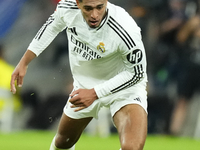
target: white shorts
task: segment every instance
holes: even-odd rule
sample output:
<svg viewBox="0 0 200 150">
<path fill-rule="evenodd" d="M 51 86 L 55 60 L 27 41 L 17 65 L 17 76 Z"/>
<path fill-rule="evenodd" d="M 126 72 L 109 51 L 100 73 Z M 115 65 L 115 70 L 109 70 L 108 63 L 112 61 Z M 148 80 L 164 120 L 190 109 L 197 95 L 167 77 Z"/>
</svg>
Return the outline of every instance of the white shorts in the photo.
<svg viewBox="0 0 200 150">
<path fill-rule="evenodd" d="M 69 106 L 73 105 L 68 101 L 63 110 L 66 115 L 72 118 L 77 119 L 85 118 L 90 117 L 98 118 L 98 114 L 99 110 L 103 107 L 108 107 L 112 116 L 113 117 L 118 110 L 119 110 L 126 105 L 131 104 L 136 104 L 140 105 L 147 113 L 147 98 L 146 83 L 141 82 L 129 88 L 102 98 L 96 100 L 88 107 L 84 109 L 77 112 L 75 112 L 73 111 L 77 108 L 72 108 Z"/>
</svg>

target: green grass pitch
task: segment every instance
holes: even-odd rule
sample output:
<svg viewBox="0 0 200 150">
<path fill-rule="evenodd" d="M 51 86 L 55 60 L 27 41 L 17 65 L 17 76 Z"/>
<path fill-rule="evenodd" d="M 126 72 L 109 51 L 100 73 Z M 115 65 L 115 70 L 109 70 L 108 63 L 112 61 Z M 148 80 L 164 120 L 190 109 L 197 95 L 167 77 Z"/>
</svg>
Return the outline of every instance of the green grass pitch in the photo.
<svg viewBox="0 0 200 150">
<path fill-rule="evenodd" d="M 50 131 L 38 131 L 32 130 L 34 131 L 26 131 L 16 132 L 8 134 L 0 133 L 0 150 L 49 150 L 49 146 L 53 137 L 55 133 L 56 132 Z M 148 135 L 145 146 L 144 150 L 199 150 L 200 148 L 200 139 L 182 138 L 173 137 L 162 135 Z M 101 138 L 96 136 L 94 137 L 83 134 L 80 139 L 76 145 L 76 150 L 119 150 L 120 147 L 119 142 L 118 135 L 114 134 L 107 138 Z"/>
</svg>

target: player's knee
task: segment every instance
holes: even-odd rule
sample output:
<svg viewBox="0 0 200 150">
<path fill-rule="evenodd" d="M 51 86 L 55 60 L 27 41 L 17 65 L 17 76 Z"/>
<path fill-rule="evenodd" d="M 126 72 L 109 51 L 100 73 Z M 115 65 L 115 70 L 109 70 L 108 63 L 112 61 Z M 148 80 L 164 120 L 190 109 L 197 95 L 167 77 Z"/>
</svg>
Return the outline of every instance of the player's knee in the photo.
<svg viewBox="0 0 200 150">
<path fill-rule="evenodd" d="M 75 143 L 73 139 L 71 139 L 66 136 L 57 135 L 55 141 L 55 146 L 60 149 L 68 149 L 72 147 Z"/>
<path fill-rule="evenodd" d="M 121 150 L 143 150 L 144 144 L 142 143 L 122 143 L 121 146 Z"/>
</svg>

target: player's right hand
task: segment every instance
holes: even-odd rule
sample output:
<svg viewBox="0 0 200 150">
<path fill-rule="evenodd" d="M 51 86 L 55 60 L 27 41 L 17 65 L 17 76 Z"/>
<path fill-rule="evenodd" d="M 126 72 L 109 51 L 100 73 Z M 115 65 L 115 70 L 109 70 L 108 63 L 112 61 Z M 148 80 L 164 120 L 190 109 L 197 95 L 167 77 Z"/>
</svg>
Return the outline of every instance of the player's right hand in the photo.
<svg viewBox="0 0 200 150">
<path fill-rule="evenodd" d="M 92 89 L 79 89 L 75 91 L 73 91 L 70 95 L 71 99 L 69 100 L 72 104 L 71 108 L 77 108 L 74 110 L 76 111 L 74 112 L 79 111 L 90 106 L 97 98 L 98 100 L 98 98 L 94 89 L 94 88 Z"/>
<path fill-rule="evenodd" d="M 16 93 L 15 81 L 17 81 L 17 85 L 18 87 L 22 87 L 23 83 L 23 79 L 26 74 L 27 68 L 29 66 L 25 66 L 23 67 L 19 65 L 17 65 L 17 66 L 13 72 L 11 77 L 10 86 L 11 87 L 10 91 L 14 94 Z"/>
</svg>

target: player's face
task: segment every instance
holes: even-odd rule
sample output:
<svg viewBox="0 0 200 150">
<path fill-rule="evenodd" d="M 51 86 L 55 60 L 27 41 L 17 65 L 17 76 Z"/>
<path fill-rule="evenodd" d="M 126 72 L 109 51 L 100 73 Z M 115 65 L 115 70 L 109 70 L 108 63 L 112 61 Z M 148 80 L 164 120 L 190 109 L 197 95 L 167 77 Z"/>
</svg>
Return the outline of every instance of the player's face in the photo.
<svg viewBox="0 0 200 150">
<path fill-rule="evenodd" d="M 82 0 L 82 2 L 79 1 L 79 0 L 75 0 L 77 1 L 77 4 L 79 8 L 80 10 L 81 8 L 82 14 L 87 23 L 91 28 L 95 28 L 98 27 L 105 16 L 106 14 L 107 0 Z"/>
</svg>

